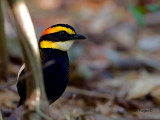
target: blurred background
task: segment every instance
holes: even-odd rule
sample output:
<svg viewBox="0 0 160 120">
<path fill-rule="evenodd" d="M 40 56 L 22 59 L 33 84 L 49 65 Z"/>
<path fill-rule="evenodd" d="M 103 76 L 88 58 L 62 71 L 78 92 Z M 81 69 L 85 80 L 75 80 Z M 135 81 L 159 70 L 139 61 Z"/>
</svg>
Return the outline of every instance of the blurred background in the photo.
<svg viewBox="0 0 160 120">
<path fill-rule="evenodd" d="M 54 104 L 54 108 L 51 106 L 50 114 L 53 119 L 60 120 L 108 120 L 112 119 L 116 120 L 125 119 L 160 119 L 160 4 L 158 0 L 26 0 L 33 22 L 38 40 L 44 30 L 49 26 L 60 23 L 69 24 L 75 28 L 77 32 L 88 36 L 88 39 L 83 41 L 77 41 L 68 53 L 69 53 L 70 63 L 70 80 L 69 87 L 61 98 Z M 10 56 L 9 77 L 10 80 L 16 79 L 18 71 L 23 62 L 23 60 L 16 33 L 7 14 L 7 10 L 4 3 L 3 6 L 5 21 L 5 27 L 8 44 L 9 56 Z M 10 115 L 13 114 L 17 115 L 13 112 L 16 108 L 19 99 L 16 88 L 13 84 L 10 88 L 0 92 L 0 105 L 2 112 L 6 117 L 6 119 L 11 119 Z"/>
</svg>

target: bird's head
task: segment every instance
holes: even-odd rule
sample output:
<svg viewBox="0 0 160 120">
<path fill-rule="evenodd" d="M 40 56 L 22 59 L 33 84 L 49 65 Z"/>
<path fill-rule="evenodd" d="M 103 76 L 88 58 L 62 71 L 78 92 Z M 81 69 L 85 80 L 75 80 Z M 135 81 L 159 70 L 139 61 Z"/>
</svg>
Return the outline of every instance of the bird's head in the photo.
<svg viewBox="0 0 160 120">
<path fill-rule="evenodd" d="M 42 33 L 39 43 L 40 48 L 48 48 L 57 49 L 63 51 L 67 51 L 71 47 L 75 40 L 82 39 L 86 39 L 87 37 L 83 35 L 79 34 L 76 33 L 75 29 L 71 26 L 67 24 L 57 24 L 55 25 L 54 25 L 48 28 Z"/>
</svg>

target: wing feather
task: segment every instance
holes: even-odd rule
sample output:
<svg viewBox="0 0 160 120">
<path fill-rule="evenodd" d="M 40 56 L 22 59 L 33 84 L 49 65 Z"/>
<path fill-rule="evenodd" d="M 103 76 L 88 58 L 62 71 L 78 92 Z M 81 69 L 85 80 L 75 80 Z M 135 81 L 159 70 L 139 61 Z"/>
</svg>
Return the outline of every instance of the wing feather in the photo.
<svg viewBox="0 0 160 120">
<path fill-rule="evenodd" d="M 24 69 L 25 68 L 25 64 L 23 64 L 19 70 L 17 77 L 17 80 L 16 85 L 19 79 L 20 75 Z"/>
</svg>

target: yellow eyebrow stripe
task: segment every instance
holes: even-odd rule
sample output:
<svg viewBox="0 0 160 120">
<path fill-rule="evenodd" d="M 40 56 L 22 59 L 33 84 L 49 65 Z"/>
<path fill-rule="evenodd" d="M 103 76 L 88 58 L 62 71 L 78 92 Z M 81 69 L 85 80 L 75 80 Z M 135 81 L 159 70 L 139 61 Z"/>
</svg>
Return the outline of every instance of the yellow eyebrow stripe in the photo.
<svg viewBox="0 0 160 120">
<path fill-rule="evenodd" d="M 51 27 L 47 29 L 43 32 L 41 36 L 43 36 L 47 34 L 56 33 L 56 32 L 65 31 L 69 34 L 75 34 L 75 33 L 72 29 L 65 27 L 61 26 L 57 26 L 55 27 Z"/>
</svg>

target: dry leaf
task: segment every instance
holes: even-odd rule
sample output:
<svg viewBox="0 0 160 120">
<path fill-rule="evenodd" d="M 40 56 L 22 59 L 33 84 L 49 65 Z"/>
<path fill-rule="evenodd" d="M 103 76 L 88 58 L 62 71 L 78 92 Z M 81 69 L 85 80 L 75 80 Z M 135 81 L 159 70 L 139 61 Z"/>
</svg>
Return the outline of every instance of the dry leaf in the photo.
<svg viewBox="0 0 160 120">
<path fill-rule="evenodd" d="M 148 73 L 142 72 L 139 77 L 138 79 L 135 79 L 135 83 L 133 85 L 130 89 L 128 93 L 128 94 L 127 98 L 130 99 L 134 99 L 143 97 L 148 94 L 152 94 L 152 95 L 155 99 L 159 99 L 158 102 L 159 100 L 160 102 L 160 97 L 157 97 L 157 95 L 155 96 L 156 93 L 155 92 L 156 89 L 159 88 L 160 88 L 160 75 L 153 75 Z M 160 96 L 160 91 L 159 94 Z"/>
</svg>

